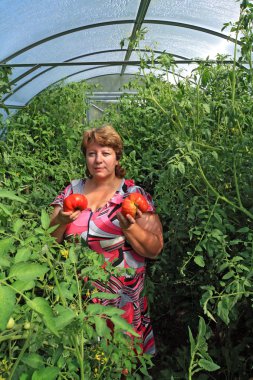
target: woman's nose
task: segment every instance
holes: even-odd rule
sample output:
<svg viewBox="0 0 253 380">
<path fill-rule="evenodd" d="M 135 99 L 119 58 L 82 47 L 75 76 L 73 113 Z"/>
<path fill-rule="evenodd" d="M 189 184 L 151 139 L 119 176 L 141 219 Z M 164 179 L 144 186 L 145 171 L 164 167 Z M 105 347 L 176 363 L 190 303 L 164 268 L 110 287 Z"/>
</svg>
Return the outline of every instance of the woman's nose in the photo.
<svg viewBox="0 0 253 380">
<path fill-rule="evenodd" d="M 102 160 L 102 155 L 98 153 L 97 152 L 96 158 L 96 162 L 101 162 Z"/>
</svg>

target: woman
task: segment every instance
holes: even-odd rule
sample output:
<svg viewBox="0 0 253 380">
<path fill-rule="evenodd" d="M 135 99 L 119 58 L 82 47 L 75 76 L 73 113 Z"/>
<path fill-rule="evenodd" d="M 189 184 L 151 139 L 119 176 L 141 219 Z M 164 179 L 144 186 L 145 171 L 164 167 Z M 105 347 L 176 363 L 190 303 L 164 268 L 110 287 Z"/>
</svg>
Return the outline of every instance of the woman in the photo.
<svg viewBox="0 0 253 380">
<path fill-rule="evenodd" d="M 96 286 L 100 291 L 117 293 L 121 295 L 115 300 L 110 300 L 110 303 L 125 310 L 129 321 L 142 338 L 142 344 L 143 352 L 152 354 L 156 353 L 153 334 L 148 313 L 147 298 L 141 294 L 144 286 L 146 259 L 155 259 L 163 248 L 162 226 L 153 204 L 151 197 L 140 187 L 135 185 L 133 180 L 124 179 L 125 171 L 120 165 L 119 161 L 122 155 L 123 149 L 122 140 L 116 131 L 109 124 L 98 128 L 90 129 L 84 133 L 82 144 L 82 150 L 85 157 L 88 175 L 86 179 L 72 181 L 56 198 L 52 204 L 54 208 L 51 219 L 51 225 L 59 225 L 53 234 L 59 243 L 70 235 L 79 234 L 87 243 L 90 249 L 104 255 L 105 260 L 113 261 L 113 265 L 117 267 L 134 269 L 134 275 L 117 277 L 111 276 L 107 284 L 96 282 Z M 121 206 L 123 199 L 133 192 L 139 192 L 148 200 L 148 212 L 142 213 L 138 210 L 136 219 L 129 215 L 124 216 L 121 212 Z M 88 209 L 81 211 L 63 212 L 63 199 L 72 193 L 81 193 L 85 195 L 88 201 Z M 108 300 L 101 300 L 102 304 L 108 304 Z"/>
</svg>

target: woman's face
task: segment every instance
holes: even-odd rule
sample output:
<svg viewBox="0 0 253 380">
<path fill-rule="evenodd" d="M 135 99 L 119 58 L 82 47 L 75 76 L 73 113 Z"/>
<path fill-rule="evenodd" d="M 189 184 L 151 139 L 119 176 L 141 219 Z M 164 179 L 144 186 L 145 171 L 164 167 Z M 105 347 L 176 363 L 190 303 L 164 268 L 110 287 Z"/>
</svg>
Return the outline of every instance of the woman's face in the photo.
<svg viewBox="0 0 253 380">
<path fill-rule="evenodd" d="M 118 163 L 114 149 L 106 146 L 101 146 L 95 142 L 91 143 L 87 146 L 86 153 L 86 162 L 89 172 L 93 178 L 106 178 L 115 176 L 115 168 Z"/>
</svg>

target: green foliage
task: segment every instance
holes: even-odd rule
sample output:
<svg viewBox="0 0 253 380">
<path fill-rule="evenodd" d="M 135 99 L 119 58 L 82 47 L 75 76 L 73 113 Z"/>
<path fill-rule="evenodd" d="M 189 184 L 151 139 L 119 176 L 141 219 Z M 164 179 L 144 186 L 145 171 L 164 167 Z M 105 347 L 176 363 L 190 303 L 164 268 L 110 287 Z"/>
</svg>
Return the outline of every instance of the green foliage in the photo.
<svg viewBox="0 0 253 380">
<path fill-rule="evenodd" d="M 218 359 L 220 369 L 216 368 L 215 379 L 247 379 L 252 375 L 253 359 L 252 353 L 253 343 L 252 329 L 248 323 L 247 316 L 252 321 L 252 303 L 253 285 L 252 281 L 253 185 L 253 123 L 252 50 L 252 5 L 247 2 L 241 5 L 241 18 L 235 25 L 226 25 L 242 37 L 236 48 L 240 48 L 241 57 L 234 56 L 234 63 L 229 65 L 223 62 L 228 57 L 218 56 L 217 64 L 211 64 L 207 59 L 183 80 L 175 75 L 175 65 L 172 58 L 164 53 L 158 58 L 160 65 L 149 64 L 145 53 L 140 74 L 129 86 L 138 90 L 137 96 L 124 95 L 119 104 L 105 112 L 104 121 L 113 123 L 125 141 L 125 155 L 123 162 L 128 174 L 145 187 L 153 196 L 164 227 L 165 249 L 157 262 L 150 267 L 151 279 L 154 283 L 153 298 L 153 318 L 160 348 L 160 356 L 157 360 L 158 365 L 165 367 L 158 373 L 165 378 L 183 378 L 189 370 L 189 361 L 182 359 L 186 356 L 187 327 L 197 329 L 199 316 L 210 323 L 209 341 L 214 362 Z M 211 378 L 205 374 L 194 373 L 194 379 Z M 211 369 L 201 361 L 198 365 L 207 372 Z M 174 76 L 175 84 L 167 81 L 170 72 Z M 147 75 L 146 67 L 150 68 L 152 73 Z M 203 339 L 208 339 L 203 332 Z"/>
<path fill-rule="evenodd" d="M 1 187 L 16 191 L 28 199 L 35 207 L 47 207 L 56 194 L 56 189 L 60 189 L 70 180 L 77 176 L 82 177 L 84 169 L 83 161 L 80 151 L 80 142 L 83 131 L 83 124 L 86 119 L 87 105 L 84 94 L 89 88 L 86 84 L 72 84 L 68 86 L 58 86 L 47 90 L 33 100 L 29 106 L 15 115 L 7 124 L 7 134 L 6 141 L 0 141 L 0 157 L 2 164 L 0 169 Z"/>
<path fill-rule="evenodd" d="M 188 373 L 188 380 L 193 379 L 193 375 L 201 371 L 205 370 L 209 372 L 217 371 L 220 367 L 216 364 L 212 360 L 208 353 L 208 348 L 206 340 L 207 334 L 206 325 L 204 319 L 200 316 L 199 323 L 198 334 L 195 341 L 190 328 L 189 329 L 190 351 L 191 355 L 190 357 L 190 361 Z"/>
<path fill-rule="evenodd" d="M 0 271 L 0 339 L 1 352 L 0 357 L 0 372 L 3 378 L 18 379 L 25 373 L 28 379 L 40 379 L 46 376 L 50 379 L 62 378 L 69 379 L 119 379 L 124 367 L 132 374 L 129 378 L 134 379 L 138 378 L 134 373 L 138 366 L 138 341 L 134 352 L 135 345 L 130 336 L 137 336 L 136 331 L 120 316 L 124 311 L 114 307 L 89 303 L 95 296 L 99 297 L 92 285 L 94 280 L 106 281 L 115 270 L 109 263 L 106 271 L 101 267 L 104 262 L 103 257 L 90 250 L 81 243 L 67 242 L 64 247 L 57 244 L 50 234 L 55 227 L 49 227 L 49 215 L 42 209 L 40 222 L 27 223 L 18 219 L 6 229 L 1 231 L 2 237 L 0 241 L 1 262 Z M 109 318 L 114 323 L 114 335 L 106 322 Z M 143 357 L 142 369 L 144 370 L 151 359 Z M 101 298 L 111 298 L 111 295 L 101 293 Z M 8 216 L 3 214 L 0 221 L 4 221 Z M 85 280 L 87 269 L 90 278 Z M 10 233 L 15 230 L 15 235 Z M 122 330 L 128 334 L 122 334 Z"/>
</svg>

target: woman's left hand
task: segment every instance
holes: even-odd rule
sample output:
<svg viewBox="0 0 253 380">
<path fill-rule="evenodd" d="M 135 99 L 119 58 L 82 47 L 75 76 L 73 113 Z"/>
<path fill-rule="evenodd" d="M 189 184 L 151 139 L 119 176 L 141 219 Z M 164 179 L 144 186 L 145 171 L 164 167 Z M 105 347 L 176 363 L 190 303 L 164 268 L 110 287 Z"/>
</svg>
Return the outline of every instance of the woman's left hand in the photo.
<svg viewBox="0 0 253 380">
<path fill-rule="evenodd" d="M 137 208 L 136 217 L 134 218 L 128 214 L 125 216 L 120 212 L 117 213 L 117 219 L 118 217 L 120 227 L 124 230 L 126 230 L 130 228 L 130 226 L 136 223 L 136 219 L 141 218 L 142 216 L 142 212 L 138 209 Z"/>
<path fill-rule="evenodd" d="M 142 213 L 138 208 L 137 213 L 135 218 L 128 214 L 125 216 L 120 212 L 117 213 L 117 218 L 118 218 L 121 229 L 127 240 L 135 251 L 140 255 L 149 258 L 153 259 L 158 256 L 161 251 L 163 247 L 163 232 L 161 223 L 158 215 L 153 213 Z"/>
</svg>

